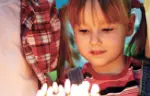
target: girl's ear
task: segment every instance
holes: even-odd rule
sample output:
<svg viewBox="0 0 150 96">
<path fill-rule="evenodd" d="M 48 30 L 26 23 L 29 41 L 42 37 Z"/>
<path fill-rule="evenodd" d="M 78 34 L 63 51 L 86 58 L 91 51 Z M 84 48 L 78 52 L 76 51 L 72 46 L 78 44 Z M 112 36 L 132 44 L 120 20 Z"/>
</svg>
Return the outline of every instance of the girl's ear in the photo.
<svg viewBox="0 0 150 96">
<path fill-rule="evenodd" d="M 134 27 L 135 19 L 136 18 L 135 14 L 131 14 L 130 19 L 129 17 L 128 27 L 127 34 L 125 35 L 130 36 L 132 35 L 134 31 Z"/>
</svg>

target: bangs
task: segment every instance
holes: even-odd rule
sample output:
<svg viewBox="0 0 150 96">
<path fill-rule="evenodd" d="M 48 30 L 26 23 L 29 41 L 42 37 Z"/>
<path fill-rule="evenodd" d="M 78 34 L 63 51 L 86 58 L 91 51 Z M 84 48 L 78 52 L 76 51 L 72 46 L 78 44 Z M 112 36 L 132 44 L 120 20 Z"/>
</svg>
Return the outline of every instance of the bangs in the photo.
<svg viewBox="0 0 150 96">
<path fill-rule="evenodd" d="M 130 17 L 131 9 L 130 0 L 98 0 L 101 7 L 104 13 L 105 19 L 106 19 L 108 23 L 120 22 L 121 23 L 126 24 L 128 21 L 129 15 Z"/>
<path fill-rule="evenodd" d="M 70 22 L 72 26 L 72 27 L 76 25 L 79 25 L 81 22 L 80 18 L 81 20 L 81 14 L 83 14 L 83 12 L 82 12 L 85 8 L 86 0 L 69 0 L 68 6 L 66 7 L 68 7 L 67 10 L 67 15 Z M 82 17 L 83 19 L 83 16 Z"/>
<path fill-rule="evenodd" d="M 128 19 L 131 8 L 130 7 L 130 3 L 129 1 L 131 0 L 98 0 L 99 4 L 100 7 L 102 11 L 105 18 L 106 23 L 115 23 L 117 22 L 125 24 L 128 22 Z M 68 18 L 73 28 L 76 25 L 81 25 L 79 24 L 84 23 L 84 18 L 85 18 L 84 14 L 86 2 L 88 0 L 69 0 L 67 11 Z M 95 23 L 96 22 L 101 23 L 99 19 L 98 18 L 98 13 L 94 10 L 96 10 L 96 8 L 95 4 L 96 0 L 90 0 L 91 2 L 91 8 L 92 14 L 88 14 L 91 15 L 94 25 Z"/>
</svg>

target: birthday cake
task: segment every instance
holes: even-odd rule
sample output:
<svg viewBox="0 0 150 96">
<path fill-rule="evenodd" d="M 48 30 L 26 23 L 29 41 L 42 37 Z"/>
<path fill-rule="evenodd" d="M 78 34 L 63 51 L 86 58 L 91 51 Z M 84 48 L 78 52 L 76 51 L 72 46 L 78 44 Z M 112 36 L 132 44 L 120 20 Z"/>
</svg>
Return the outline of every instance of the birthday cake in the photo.
<svg viewBox="0 0 150 96">
<path fill-rule="evenodd" d="M 37 96 L 100 96 L 99 93 L 100 90 L 98 85 L 97 84 L 89 85 L 91 84 L 87 81 L 84 81 L 80 84 L 79 85 L 75 84 L 71 84 L 70 82 L 71 81 L 67 79 L 64 85 L 65 86 L 59 85 L 55 82 L 52 84 L 53 85 L 48 87 L 47 84 L 43 84 L 43 85 L 40 90 L 39 89 L 36 95 Z M 91 85 L 91 89 L 90 87 Z"/>
</svg>

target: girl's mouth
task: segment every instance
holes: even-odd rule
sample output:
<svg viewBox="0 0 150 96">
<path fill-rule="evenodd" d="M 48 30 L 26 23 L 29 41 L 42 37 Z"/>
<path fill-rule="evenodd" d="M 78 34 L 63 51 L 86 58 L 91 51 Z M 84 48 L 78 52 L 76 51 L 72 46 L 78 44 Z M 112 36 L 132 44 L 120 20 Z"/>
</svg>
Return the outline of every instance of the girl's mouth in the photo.
<svg viewBox="0 0 150 96">
<path fill-rule="evenodd" d="M 89 52 L 93 55 L 100 55 L 105 53 L 107 51 L 103 50 L 102 51 L 100 50 L 93 50 Z"/>
</svg>

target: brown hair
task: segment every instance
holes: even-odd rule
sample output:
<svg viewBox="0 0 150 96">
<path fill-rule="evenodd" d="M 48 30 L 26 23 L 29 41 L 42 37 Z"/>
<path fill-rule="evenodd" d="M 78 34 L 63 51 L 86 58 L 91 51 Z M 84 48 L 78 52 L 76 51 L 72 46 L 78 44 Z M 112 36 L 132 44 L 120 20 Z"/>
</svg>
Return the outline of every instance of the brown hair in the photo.
<svg viewBox="0 0 150 96">
<path fill-rule="evenodd" d="M 126 22 L 128 18 L 129 14 L 131 10 L 131 6 L 129 0 L 98 0 L 100 6 L 104 14 L 105 18 L 108 23 L 121 22 Z M 70 22 L 73 28 L 75 25 L 79 25 L 82 22 L 84 22 L 84 16 L 83 12 L 85 11 L 84 8 L 85 10 L 85 5 L 87 1 L 88 0 L 69 0 L 67 11 L 67 15 Z M 97 16 L 94 16 L 98 14 L 94 13 L 95 8 L 96 8 L 94 4 L 95 4 L 95 0 L 90 0 L 91 2 L 92 9 L 91 9 L 93 14 L 89 14 L 94 18 Z M 81 13 L 82 14 L 81 16 L 83 17 L 80 17 L 80 15 Z M 97 20 L 96 22 L 98 22 Z"/>
<path fill-rule="evenodd" d="M 71 49 L 70 45 L 68 32 L 66 26 L 67 28 L 66 23 L 67 25 L 66 21 L 67 23 L 66 13 L 66 9 L 68 8 L 64 7 L 60 9 L 59 12 L 61 24 L 61 28 L 60 41 L 59 56 L 58 60 L 57 73 L 58 81 L 59 83 L 59 78 L 61 78 L 61 74 L 64 73 L 65 65 L 67 60 L 68 64 L 67 67 L 72 68 L 74 67 L 74 63 L 72 59 L 73 58 L 71 57 L 76 55 Z"/>
<path fill-rule="evenodd" d="M 146 44 L 147 30 L 147 25 L 145 13 L 145 9 L 142 3 L 141 5 L 140 2 L 137 0 L 132 0 L 131 7 L 134 8 L 140 8 L 140 9 L 142 13 L 142 17 L 140 25 L 137 31 L 130 42 L 128 47 L 126 51 L 127 55 L 132 56 L 139 59 L 145 58 L 145 48 Z"/>
</svg>

